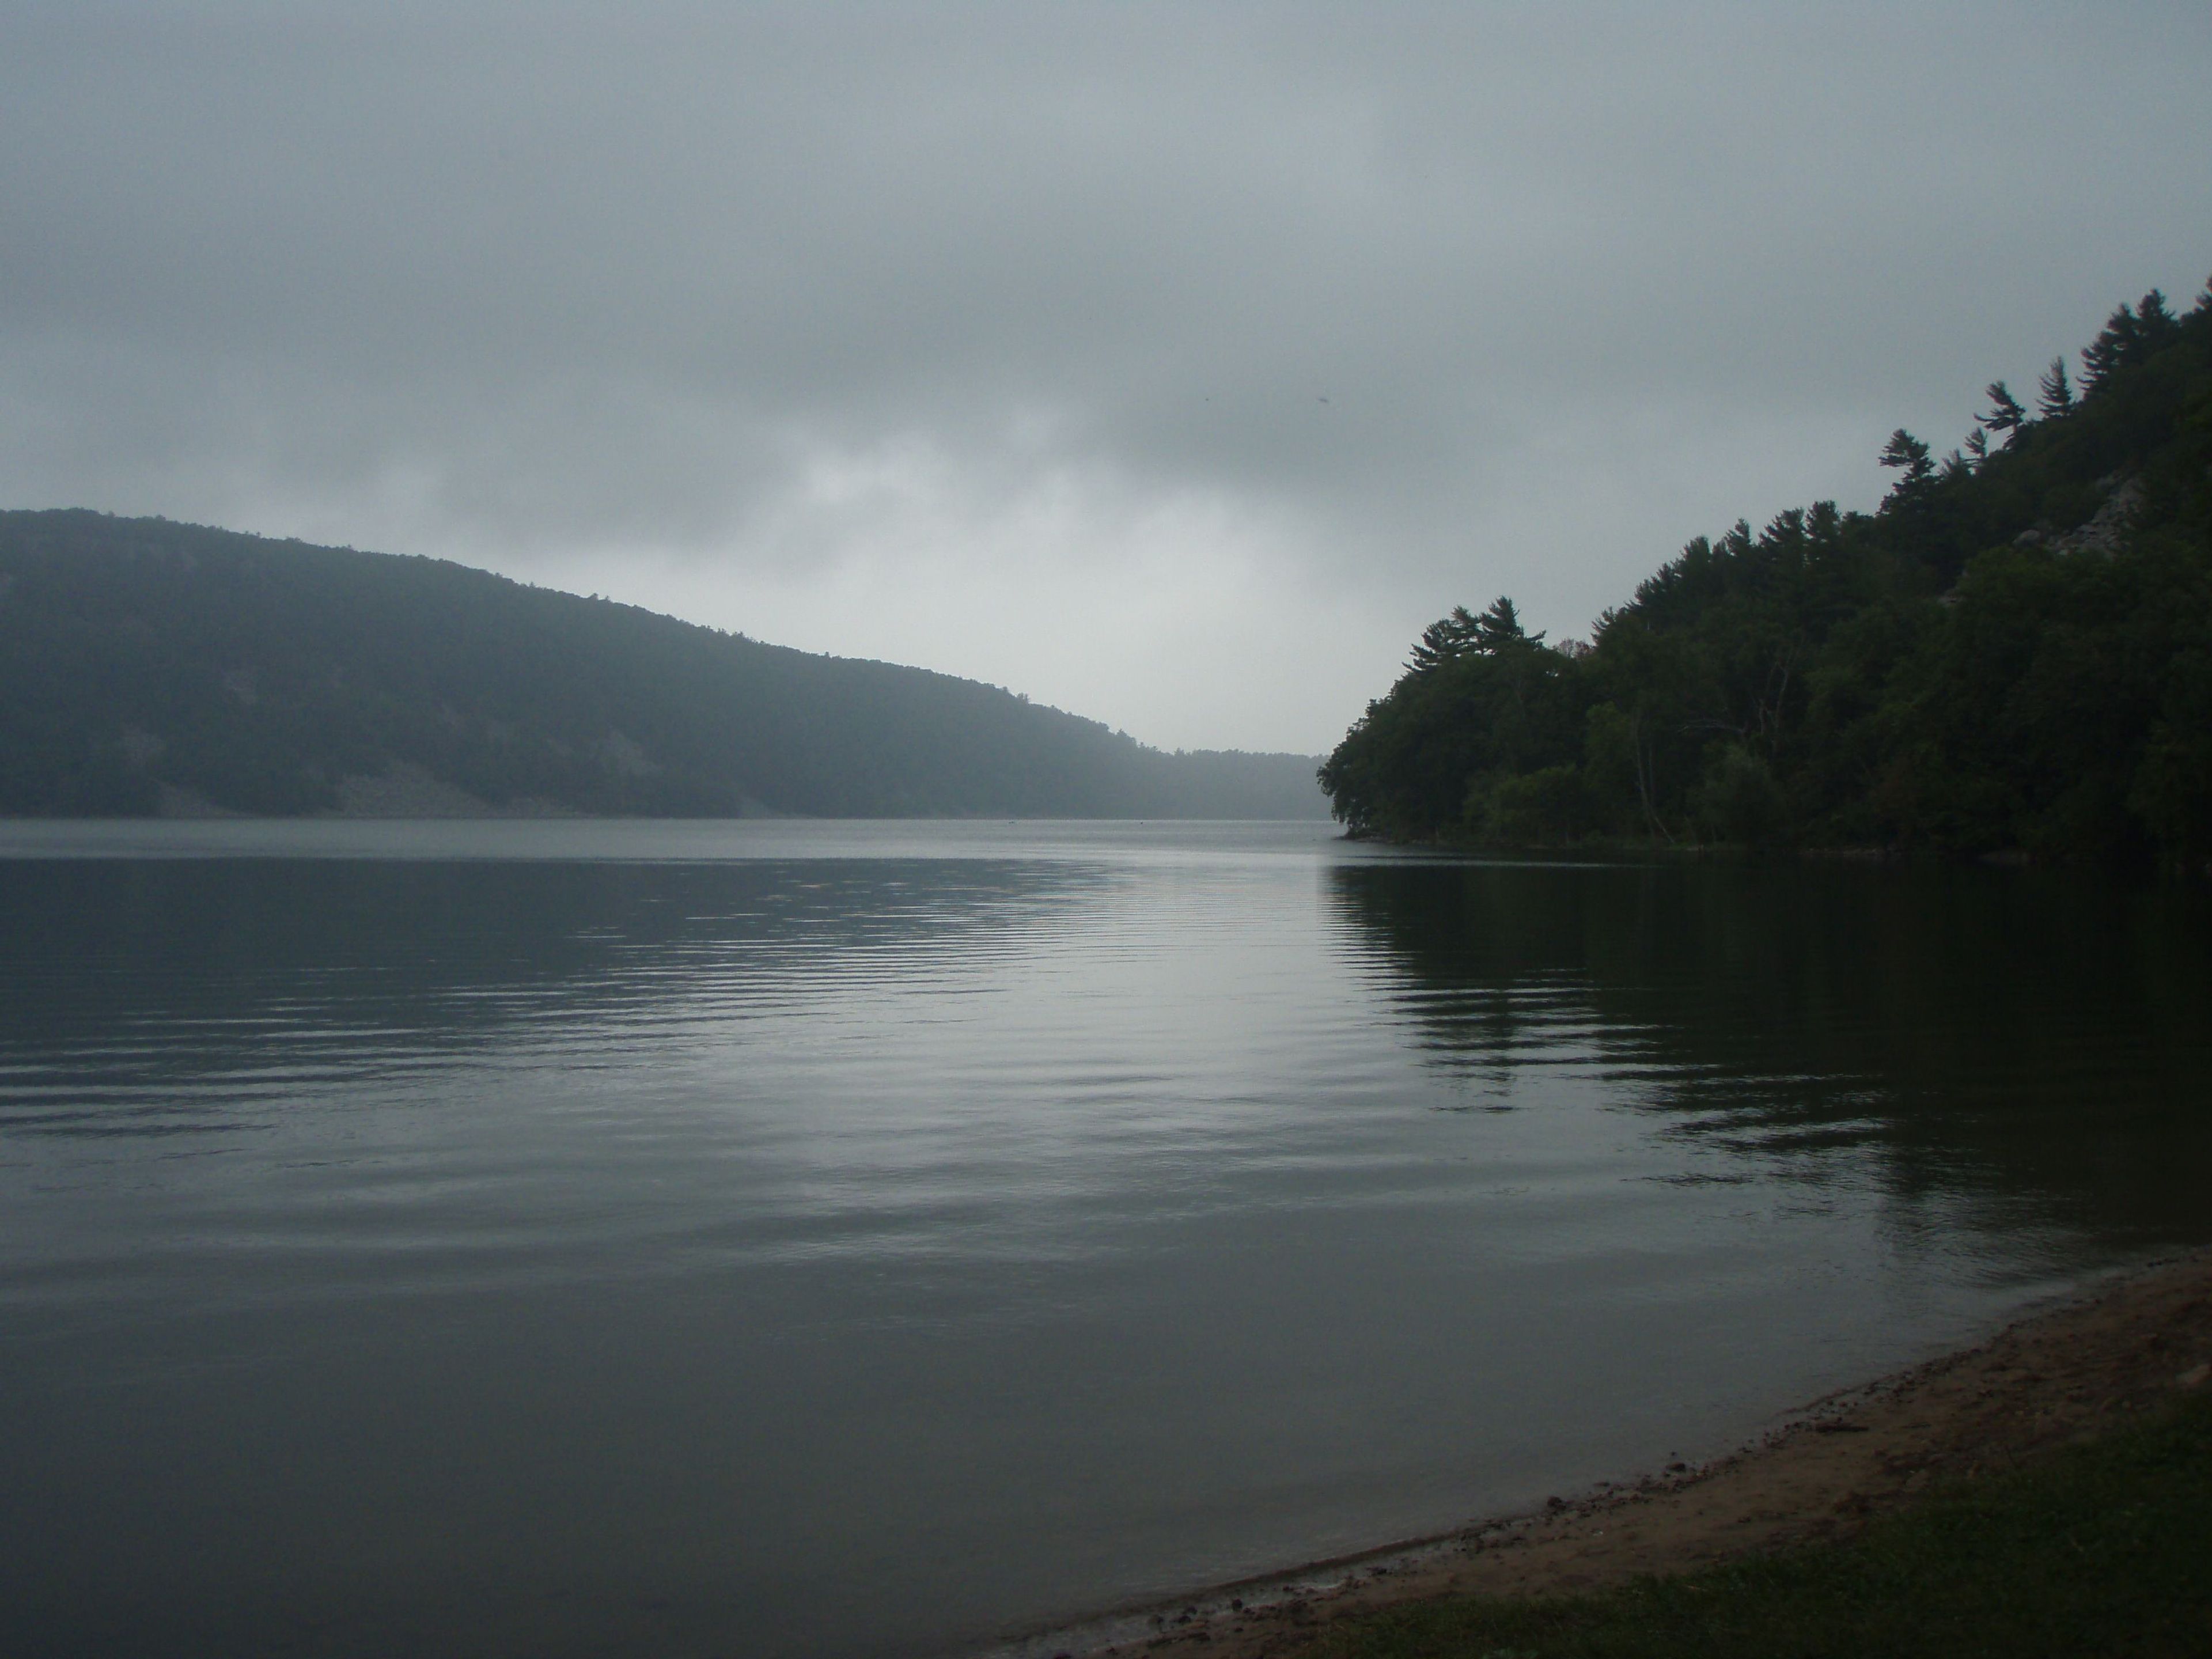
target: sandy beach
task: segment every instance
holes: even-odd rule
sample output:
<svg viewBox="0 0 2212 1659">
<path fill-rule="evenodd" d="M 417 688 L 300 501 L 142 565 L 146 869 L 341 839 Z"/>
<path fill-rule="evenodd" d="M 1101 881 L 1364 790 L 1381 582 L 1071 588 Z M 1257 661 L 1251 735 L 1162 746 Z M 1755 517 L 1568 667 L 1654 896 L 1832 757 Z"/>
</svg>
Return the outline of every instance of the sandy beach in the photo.
<svg viewBox="0 0 2212 1659">
<path fill-rule="evenodd" d="M 1597 1589 L 1642 1575 L 1666 1575 L 1736 1556 L 1846 1536 L 1873 1517 L 1909 1504 L 1933 1485 L 2005 1469 L 2150 1411 L 2212 1380 L 2212 1251 L 2160 1261 L 2010 1326 L 1985 1342 L 1806 1405 L 1771 1435 L 1715 1463 L 1648 1472 L 1579 1494 L 1555 1498 L 1539 1513 L 1498 1518 L 1451 1534 L 1218 1589 L 1167 1606 L 1133 1610 L 1026 1638 L 995 1650 L 1009 1659 L 1125 1659 L 1133 1655 L 1194 1652 L 1252 1659 L 1304 1652 L 1333 1621 L 1364 1610 L 1447 1595 L 1522 1595 Z"/>
</svg>

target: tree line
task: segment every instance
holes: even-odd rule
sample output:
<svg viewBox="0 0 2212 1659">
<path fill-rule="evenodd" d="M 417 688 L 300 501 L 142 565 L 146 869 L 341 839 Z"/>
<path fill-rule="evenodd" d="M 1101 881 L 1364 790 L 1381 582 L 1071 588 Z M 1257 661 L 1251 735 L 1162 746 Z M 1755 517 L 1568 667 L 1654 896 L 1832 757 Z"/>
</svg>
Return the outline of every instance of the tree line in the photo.
<svg viewBox="0 0 2212 1659">
<path fill-rule="evenodd" d="M 1165 754 L 1118 732 L 997 688 L 916 668 L 793 651 L 615 603 L 552 592 L 446 562 L 307 545 L 167 521 L 68 511 L 0 513 L 0 815 L 128 816 L 178 811 L 271 815 L 405 811 L 428 798 L 440 811 L 718 817 L 764 811 L 810 816 L 1324 817 L 1310 757 L 1210 751 Z"/>
<path fill-rule="evenodd" d="M 1597 622 L 1588 644 L 1528 635 L 1507 598 L 1475 614 L 1459 607 L 1423 632 L 1399 681 L 1368 708 L 1319 770 L 1336 814 L 1354 833 L 1409 841 L 1555 847 L 1601 842 L 1877 847 L 1953 854 L 2201 866 L 2212 855 L 2212 286 L 2181 316 L 2155 290 L 2117 309 L 2074 365 L 2055 358 L 2027 403 L 2001 380 L 1986 387 L 1988 408 L 1959 447 L 1944 455 L 1899 428 L 1880 452 L 1896 480 L 1875 513 L 1844 513 L 1826 501 L 1692 542 Z"/>
</svg>

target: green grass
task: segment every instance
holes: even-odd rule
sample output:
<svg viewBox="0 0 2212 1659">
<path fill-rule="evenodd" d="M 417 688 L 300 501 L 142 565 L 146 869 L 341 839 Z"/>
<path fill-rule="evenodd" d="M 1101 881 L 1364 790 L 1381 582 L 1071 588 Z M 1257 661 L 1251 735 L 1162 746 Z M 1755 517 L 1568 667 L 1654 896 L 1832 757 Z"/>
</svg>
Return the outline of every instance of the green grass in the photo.
<svg viewBox="0 0 2212 1659">
<path fill-rule="evenodd" d="M 1954 1484 L 1911 1511 L 1877 1522 L 1849 1543 L 1802 1549 L 1587 1595 L 1515 1601 L 1466 1598 L 1370 1614 L 1334 1632 L 1318 1651 L 1334 1659 L 1658 1659 L 1661 1656 L 1722 1659 L 1941 1656 L 1942 1659 L 2212 1656 L 2212 1400 L 2200 1399 L 2148 1425 L 2124 1431 L 2014 1474 Z"/>
</svg>

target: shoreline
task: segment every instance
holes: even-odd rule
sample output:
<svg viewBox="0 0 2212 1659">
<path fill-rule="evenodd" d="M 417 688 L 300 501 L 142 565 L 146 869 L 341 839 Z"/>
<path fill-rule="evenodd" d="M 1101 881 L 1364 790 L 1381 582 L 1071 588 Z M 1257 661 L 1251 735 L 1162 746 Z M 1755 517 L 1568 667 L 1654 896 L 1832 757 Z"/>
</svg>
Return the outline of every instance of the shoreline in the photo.
<svg viewBox="0 0 2212 1659">
<path fill-rule="evenodd" d="M 1135 1655 L 1200 1653 L 1231 1659 L 1270 1659 L 1305 1650 L 1339 1620 L 1387 1607 L 1460 1595 L 1515 1597 L 1596 1590 L 1644 1576 L 1666 1576 L 1741 1557 L 1850 1537 L 1872 1518 L 1905 1508 L 1934 1486 L 2011 1468 L 2147 1414 L 2185 1392 L 2212 1386 L 2212 1249 L 2200 1249 L 2106 1277 L 2072 1297 L 2014 1321 L 1983 1341 L 1820 1398 L 1785 1413 L 1780 1426 L 1717 1461 L 1611 1481 L 1531 1513 L 1495 1517 L 1445 1534 L 1390 1544 L 1026 1633 L 983 1650 L 981 1659 L 1135 1659 Z"/>
</svg>

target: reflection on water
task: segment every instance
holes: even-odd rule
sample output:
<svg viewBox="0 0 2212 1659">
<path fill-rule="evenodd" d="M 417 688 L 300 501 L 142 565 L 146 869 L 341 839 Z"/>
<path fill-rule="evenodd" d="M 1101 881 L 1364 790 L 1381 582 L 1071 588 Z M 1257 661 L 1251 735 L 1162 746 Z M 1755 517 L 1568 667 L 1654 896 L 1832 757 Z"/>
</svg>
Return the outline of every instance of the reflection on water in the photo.
<svg viewBox="0 0 2212 1659">
<path fill-rule="evenodd" d="M 2211 1231 L 2208 917 L 2195 900 L 1984 873 L 1476 866 L 1364 854 L 1302 826 L 39 826 L 0 867 L 0 1641 L 21 1651 L 875 1654 L 954 1650 L 997 1629 L 1417 1532 L 1737 1437 L 1795 1401 L 1955 1340 L 2087 1271 Z"/>
<path fill-rule="evenodd" d="M 300 1086 L 364 1080 L 404 1071 L 577 1048 L 573 1062 L 599 1066 L 719 1014 L 757 1017 L 819 1008 L 827 995 L 860 997 L 919 971 L 986 972 L 1100 875 L 1075 865 L 934 864 L 902 871 L 848 863 L 803 867 L 762 860 L 701 866 L 534 863 L 370 865 L 296 861 L 244 865 L 111 864 L 0 865 L 8 942 L 5 1127 L 18 1133 L 131 1134 L 241 1129 L 256 1122 L 249 1102 L 285 1103 Z"/>
<path fill-rule="evenodd" d="M 2076 1260 L 2088 1238 L 2124 1250 L 2194 1236 L 2207 1213 L 2202 1175 L 2212 1164 L 2212 908 L 2197 889 L 2124 889 L 2089 880 L 1956 870 L 1589 868 L 1344 866 L 1330 872 L 1334 905 L 1395 978 L 1390 998 L 1434 1062 L 1503 1105 L 1530 1066 L 1602 1054 L 1605 1075 L 1658 1119 L 1656 1132 L 1753 1160 L 1725 1179 L 1871 1182 L 1887 1198 L 1894 1225 L 1912 1229 L 1920 1205 L 1936 1206 L 1938 1229 L 1988 1228 L 1993 1258 L 2017 1263 L 2027 1237 L 2048 1231 L 2063 1260 Z"/>
</svg>

